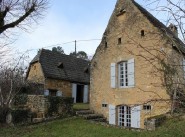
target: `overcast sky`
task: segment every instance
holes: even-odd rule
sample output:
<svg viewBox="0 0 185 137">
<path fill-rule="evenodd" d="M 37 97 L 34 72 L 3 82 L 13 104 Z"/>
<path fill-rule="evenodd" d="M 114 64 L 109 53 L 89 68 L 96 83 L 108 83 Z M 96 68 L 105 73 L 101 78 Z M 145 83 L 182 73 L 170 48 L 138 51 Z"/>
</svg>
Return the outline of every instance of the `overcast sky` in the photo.
<svg viewBox="0 0 185 137">
<path fill-rule="evenodd" d="M 17 49 L 21 51 L 25 51 L 31 49 L 36 49 L 29 52 L 30 57 L 33 58 L 39 49 L 47 46 L 49 50 L 53 46 L 62 46 L 66 55 L 75 50 L 74 49 L 74 42 L 71 41 L 77 40 L 77 51 L 81 51 L 81 50 L 85 51 L 89 55 L 93 55 L 96 49 L 100 42 L 100 40 L 84 41 L 78 41 L 82 40 L 101 39 L 104 31 L 106 27 L 113 10 L 117 0 L 50 0 L 50 4 L 44 19 L 40 20 L 40 24 L 35 27 L 28 33 L 21 31 L 21 32 L 13 46 L 17 47 Z M 145 6 L 144 0 L 135 0 L 139 3 L 144 6 Z M 72 42 L 64 45 L 66 42 Z"/>
</svg>

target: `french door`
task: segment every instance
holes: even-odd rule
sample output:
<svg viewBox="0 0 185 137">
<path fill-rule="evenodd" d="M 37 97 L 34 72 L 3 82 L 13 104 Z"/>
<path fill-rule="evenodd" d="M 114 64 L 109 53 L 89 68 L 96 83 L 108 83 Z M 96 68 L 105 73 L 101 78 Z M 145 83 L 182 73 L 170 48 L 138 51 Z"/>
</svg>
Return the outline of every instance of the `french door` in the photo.
<svg viewBox="0 0 185 137">
<path fill-rule="evenodd" d="M 121 106 L 119 107 L 118 108 L 118 125 L 121 127 L 131 127 L 131 107 L 127 106 Z"/>
</svg>

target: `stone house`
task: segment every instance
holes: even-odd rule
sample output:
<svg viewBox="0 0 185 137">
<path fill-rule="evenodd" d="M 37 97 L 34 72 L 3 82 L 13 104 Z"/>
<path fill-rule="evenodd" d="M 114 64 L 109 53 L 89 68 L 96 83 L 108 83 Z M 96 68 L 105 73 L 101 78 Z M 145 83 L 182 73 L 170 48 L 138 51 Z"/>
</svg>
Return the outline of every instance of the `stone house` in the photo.
<svg viewBox="0 0 185 137">
<path fill-rule="evenodd" d="M 90 62 L 76 57 L 62 54 L 48 50 L 44 49 L 41 49 L 31 62 L 27 73 L 26 78 L 29 82 L 35 82 L 33 83 L 43 84 L 44 88 L 44 93 L 42 94 L 54 96 L 73 97 L 74 99 L 74 103 L 85 103 L 89 102 L 89 91 L 90 75 L 89 66 Z"/>
<path fill-rule="evenodd" d="M 181 64 L 183 60 L 183 55 L 185 52 L 185 47 L 182 41 L 177 37 L 177 28 L 173 24 L 167 27 L 158 20 L 145 9 L 133 0 L 118 0 L 107 27 L 103 35 L 102 41 L 96 51 L 91 63 L 90 88 L 90 107 L 95 113 L 102 114 L 106 117 L 110 124 L 117 125 L 122 127 L 143 128 L 145 127 L 145 122 L 148 118 L 170 112 L 172 103 L 171 98 L 164 84 L 164 74 L 158 70 L 160 70 L 162 61 L 168 62 L 169 61 Z M 183 67 L 180 65 L 179 69 L 183 74 Z"/>
</svg>

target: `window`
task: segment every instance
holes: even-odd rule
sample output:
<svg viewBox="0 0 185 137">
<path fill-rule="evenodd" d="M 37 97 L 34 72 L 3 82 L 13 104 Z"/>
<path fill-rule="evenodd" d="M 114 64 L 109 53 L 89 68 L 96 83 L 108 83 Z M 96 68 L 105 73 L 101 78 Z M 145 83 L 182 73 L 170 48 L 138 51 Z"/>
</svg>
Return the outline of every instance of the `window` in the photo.
<svg viewBox="0 0 185 137">
<path fill-rule="evenodd" d="M 56 94 L 56 96 L 61 97 L 62 97 L 62 91 L 57 91 Z"/>
<path fill-rule="evenodd" d="M 148 110 L 146 111 L 151 110 L 151 105 L 143 105 L 143 110 Z"/>
<path fill-rule="evenodd" d="M 118 38 L 118 44 L 121 44 L 122 42 L 121 38 Z"/>
<path fill-rule="evenodd" d="M 102 104 L 102 107 L 105 108 L 107 107 L 107 104 Z"/>
<path fill-rule="evenodd" d="M 110 70 L 111 75 L 110 84 L 111 84 L 111 88 L 128 88 L 135 87 L 135 64 L 134 66 L 135 62 L 133 57 L 132 59 L 126 60 L 128 61 L 123 61 L 117 64 L 115 63 L 111 63 Z"/>
<path fill-rule="evenodd" d="M 125 106 L 120 106 L 118 109 L 118 122 L 119 126 L 124 127 L 131 127 L 131 107 Z"/>
<path fill-rule="evenodd" d="M 107 42 L 105 42 L 105 48 L 109 47 L 108 46 Z"/>
<path fill-rule="evenodd" d="M 59 62 L 57 67 L 62 69 L 64 66 L 62 62 Z"/>
<path fill-rule="evenodd" d="M 121 62 L 119 65 L 119 86 L 122 87 L 128 87 L 128 63 L 126 60 L 125 62 Z"/>
<path fill-rule="evenodd" d="M 126 10 L 123 6 L 117 14 L 117 16 L 123 15 L 126 11 Z"/>
<path fill-rule="evenodd" d="M 141 36 L 145 36 L 145 34 L 144 30 L 141 30 Z"/>
<path fill-rule="evenodd" d="M 52 96 L 56 96 L 57 94 L 57 90 L 49 89 L 49 95 Z"/>
</svg>

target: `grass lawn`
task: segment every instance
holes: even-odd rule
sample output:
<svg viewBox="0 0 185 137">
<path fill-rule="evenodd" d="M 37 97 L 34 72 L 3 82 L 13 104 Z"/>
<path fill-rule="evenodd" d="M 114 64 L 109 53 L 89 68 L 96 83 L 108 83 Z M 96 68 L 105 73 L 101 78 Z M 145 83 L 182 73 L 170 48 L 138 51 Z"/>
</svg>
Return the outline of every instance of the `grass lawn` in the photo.
<svg viewBox="0 0 185 137">
<path fill-rule="evenodd" d="M 165 123 L 165 125 L 155 131 L 143 131 L 139 132 L 135 131 L 130 131 L 123 129 L 116 128 L 105 126 L 98 125 L 82 119 L 80 118 L 74 118 L 70 119 L 56 120 L 51 122 L 28 126 L 11 128 L 1 128 L 0 131 L 0 137 L 185 137 L 185 120 L 169 120 L 169 121 Z"/>
<path fill-rule="evenodd" d="M 89 104 L 79 103 L 77 103 L 73 105 L 73 109 L 76 110 L 89 109 Z"/>
</svg>

